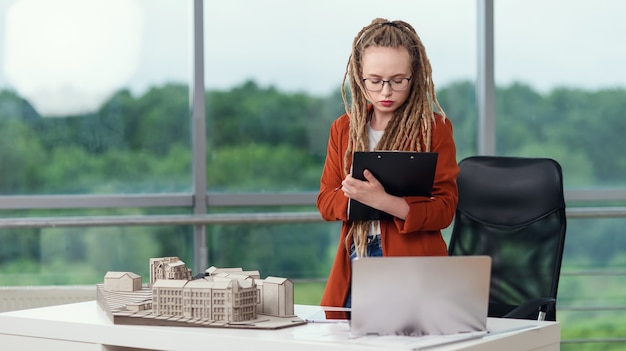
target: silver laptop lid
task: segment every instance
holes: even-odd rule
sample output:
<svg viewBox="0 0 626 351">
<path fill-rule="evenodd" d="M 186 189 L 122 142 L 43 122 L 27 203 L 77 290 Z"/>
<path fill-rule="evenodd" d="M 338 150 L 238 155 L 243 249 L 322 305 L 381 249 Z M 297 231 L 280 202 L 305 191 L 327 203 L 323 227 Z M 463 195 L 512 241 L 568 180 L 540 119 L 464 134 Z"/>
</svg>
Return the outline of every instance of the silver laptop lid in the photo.
<svg viewBox="0 0 626 351">
<path fill-rule="evenodd" d="M 351 333 L 356 336 L 369 334 L 388 335 L 443 335 L 481 331 L 485 331 L 486 327 L 491 269 L 491 258 L 487 256 L 441 256 L 437 257 L 367 257 L 354 260 L 352 264 L 352 290 Z"/>
</svg>

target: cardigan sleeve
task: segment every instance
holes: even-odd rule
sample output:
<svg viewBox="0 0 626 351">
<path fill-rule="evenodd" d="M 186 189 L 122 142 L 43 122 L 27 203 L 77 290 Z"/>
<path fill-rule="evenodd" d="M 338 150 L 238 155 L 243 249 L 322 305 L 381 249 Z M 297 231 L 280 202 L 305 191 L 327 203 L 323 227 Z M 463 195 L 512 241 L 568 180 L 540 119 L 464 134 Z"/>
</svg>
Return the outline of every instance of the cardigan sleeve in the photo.
<svg viewBox="0 0 626 351">
<path fill-rule="evenodd" d="M 348 200 L 341 189 L 341 183 L 345 177 L 344 172 L 344 154 L 349 128 L 349 120 L 346 114 L 334 121 L 330 129 L 326 159 L 320 180 L 320 190 L 317 199 L 316 205 L 323 219 L 329 221 L 341 220 L 343 221 L 347 220 L 347 214 Z"/>
</svg>

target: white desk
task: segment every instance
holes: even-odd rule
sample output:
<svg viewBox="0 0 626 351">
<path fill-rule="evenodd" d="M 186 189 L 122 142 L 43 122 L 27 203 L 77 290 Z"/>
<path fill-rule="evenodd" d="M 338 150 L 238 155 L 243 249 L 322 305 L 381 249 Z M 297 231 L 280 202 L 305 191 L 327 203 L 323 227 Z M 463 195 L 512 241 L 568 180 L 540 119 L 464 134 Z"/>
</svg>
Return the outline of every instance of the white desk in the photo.
<svg viewBox="0 0 626 351">
<path fill-rule="evenodd" d="M 0 313 L 0 343 L 3 351 L 23 350 L 27 351 L 56 350 L 76 351 L 80 350 L 117 351 L 142 350 L 169 350 L 174 351 L 207 349 L 218 350 L 290 350 L 417 350 L 433 341 L 424 342 L 422 338 L 395 336 L 369 336 L 361 338 L 351 338 L 348 323 L 315 323 L 275 330 L 260 330 L 240 329 L 114 325 L 94 301 L 79 303 L 18 311 Z M 560 327 L 558 322 L 542 322 L 489 318 L 488 323 L 489 335 L 476 339 L 428 347 L 431 351 L 507 350 L 511 351 L 534 350 L 560 350 Z M 320 307 L 296 305 L 296 313 L 304 319 Z M 440 336 L 436 342 L 451 341 Z"/>
</svg>

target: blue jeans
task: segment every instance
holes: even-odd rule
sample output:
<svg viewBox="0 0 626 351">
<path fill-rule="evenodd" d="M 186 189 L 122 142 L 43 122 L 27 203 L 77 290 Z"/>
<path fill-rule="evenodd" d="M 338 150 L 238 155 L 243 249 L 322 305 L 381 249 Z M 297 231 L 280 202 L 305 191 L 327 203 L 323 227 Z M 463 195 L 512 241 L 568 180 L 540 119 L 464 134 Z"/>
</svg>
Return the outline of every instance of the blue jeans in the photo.
<svg viewBox="0 0 626 351">
<path fill-rule="evenodd" d="M 375 236 L 373 239 L 369 240 L 367 247 L 367 257 L 383 256 L 382 251 L 381 245 L 380 236 Z M 349 287 L 348 295 L 345 302 L 344 307 L 351 308 L 351 292 Z M 350 251 L 350 261 L 354 260 L 356 257 L 356 253 L 354 244 L 352 244 Z"/>
</svg>

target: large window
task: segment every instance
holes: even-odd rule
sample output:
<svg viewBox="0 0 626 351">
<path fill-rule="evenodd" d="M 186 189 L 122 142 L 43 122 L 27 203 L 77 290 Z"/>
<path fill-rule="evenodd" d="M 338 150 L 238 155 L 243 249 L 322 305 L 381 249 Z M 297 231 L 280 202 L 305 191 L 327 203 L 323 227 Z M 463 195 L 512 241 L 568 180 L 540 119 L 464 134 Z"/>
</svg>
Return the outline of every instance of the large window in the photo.
<svg viewBox="0 0 626 351">
<path fill-rule="evenodd" d="M 455 0 L 420 2 L 405 0 L 387 1 L 383 7 L 378 1 L 341 2 L 328 0 L 301 2 L 277 0 L 249 1 L 205 2 L 205 70 L 207 94 L 208 155 L 208 187 L 210 191 L 274 191 L 314 191 L 318 189 L 320 172 L 326 152 L 328 131 L 332 121 L 345 112 L 341 97 L 341 84 L 354 36 L 375 18 L 402 19 L 413 25 L 425 44 L 432 65 L 435 84 L 442 95 L 442 105 L 454 123 L 459 125 L 459 140 L 466 141 L 467 111 L 475 110 L 471 83 L 475 78 L 475 7 L 471 2 Z M 459 104 L 456 99 L 462 94 L 470 94 Z"/>
<path fill-rule="evenodd" d="M 198 24 L 193 18 L 194 2 L 174 0 L 127 1 L 13 0 L 0 6 L 2 45 L 0 49 L 0 168 L 0 218 L 31 218 L 32 227 L 4 227 L 0 232 L 4 250 L 0 254 L 0 274 L 5 285 L 51 283 L 42 267 L 68 266 L 55 276 L 54 283 L 91 283 L 101 278 L 102 269 L 119 267 L 134 252 L 146 261 L 151 256 L 177 255 L 191 260 L 194 253 L 208 256 L 208 265 L 224 266 L 241 265 L 270 274 L 301 278 L 326 278 L 339 236 L 338 223 L 271 223 L 260 225 L 248 220 L 257 213 L 315 212 L 314 201 L 325 156 L 328 131 L 332 120 L 345 112 L 339 90 L 353 38 L 360 29 L 376 17 L 405 20 L 415 27 L 427 47 L 442 105 L 456 126 L 461 152 L 471 154 L 471 130 L 474 107 L 472 85 L 475 78 L 475 10 L 473 4 L 460 0 L 419 3 L 408 0 L 388 2 L 383 10 L 376 0 L 357 4 L 337 2 L 240 1 L 204 3 L 204 47 L 194 47 Z M 239 223 L 217 221 L 204 227 L 185 225 L 156 230 L 147 223 L 137 226 L 125 226 L 141 216 L 197 215 L 203 191 L 207 191 L 207 214 L 238 215 Z M 197 150 L 197 103 L 193 98 L 199 73 L 197 59 L 203 56 L 206 133 L 204 153 Z M 69 218 L 66 227 L 49 228 L 45 218 Z M 29 274 L 18 280 L 14 273 L 23 265 L 43 276 Z M 197 156 L 206 154 L 206 173 L 196 171 Z M 206 177 L 206 189 L 196 189 L 198 176 Z M 89 252 L 103 252 L 104 262 Z M 81 274 L 70 268 L 78 266 L 86 267 Z M 293 201 L 290 194 L 307 194 Z M 138 242 L 125 244 L 123 236 Z"/>
<path fill-rule="evenodd" d="M 495 134 L 494 154 L 553 157 L 563 165 L 569 223 L 559 304 L 562 311 L 564 337 L 610 338 L 614 334 L 603 310 L 621 311 L 626 243 L 623 226 L 626 189 L 622 134 L 626 131 L 626 77 L 622 67 L 626 54 L 620 38 L 626 29 L 619 17 L 626 8 L 622 1 L 518 1 L 460 0 L 318 1 L 82 0 L 0 0 L 0 285 L 89 284 L 100 281 L 107 270 L 122 269 L 144 274 L 149 257 L 179 256 L 199 269 L 198 256 L 214 266 L 242 266 L 269 275 L 322 280 L 327 276 L 336 248 L 340 224 L 319 221 L 314 204 L 331 122 L 345 111 L 340 96 L 341 83 L 353 38 L 360 29 L 376 17 L 405 20 L 415 27 L 429 54 L 439 101 L 453 124 L 459 159 L 478 153 L 479 135 L 486 130 Z M 476 93 L 476 82 L 488 74 L 478 72 L 477 27 L 495 35 L 495 113 L 495 123 L 478 126 L 477 101 L 490 103 Z M 494 5 L 494 31 L 478 20 L 476 4 Z M 603 286 L 602 295 L 593 286 Z"/>
<path fill-rule="evenodd" d="M 6 219 L 27 218 L 78 218 L 87 221 L 105 216 L 132 216 L 162 214 L 188 214 L 190 209 L 162 206 L 159 210 L 144 208 L 120 200 L 117 205 L 106 195 L 124 196 L 138 194 L 188 193 L 191 189 L 191 174 L 189 86 L 192 57 L 192 4 L 173 0 L 143 1 L 70 1 L 13 0 L 0 2 L 0 175 L 1 217 Z M 125 269 L 144 274 L 149 257 L 176 255 L 188 260 L 193 258 L 192 231 L 189 225 L 175 226 L 80 226 L 75 222 L 69 227 L 51 228 L 47 226 L 28 228 L 0 228 L 0 285 L 92 284 L 102 279 L 107 270 Z"/>
<path fill-rule="evenodd" d="M 497 153 L 554 157 L 561 163 L 566 175 L 564 180 L 568 189 L 626 187 L 626 163 L 623 156 L 623 133 L 626 126 L 626 74 L 622 66 L 626 59 L 626 47 L 619 44 L 626 29 L 626 25 L 621 17 L 626 8 L 623 2 L 617 0 L 596 2 L 559 0 L 555 1 L 507 1 L 495 3 L 495 74 L 497 85 Z"/>
<path fill-rule="evenodd" d="M 190 191 L 189 85 L 191 65 L 191 5 L 172 0 L 144 1 L 70 1 L 15 0 L 4 1 L 0 11 L 1 23 L 0 58 L 0 164 L 2 175 L 0 195 L 156 193 Z"/>
<path fill-rule="evenodd" d="M 273 211 L 315 211 L 313 203 L 326 153 L 328 131 L 333 120 L 345 112 L 341 96 L 342 80 L 354 36 L 375 18 L 402 19 L 413 25 L 425 44 L 433 69 L 434 78 L 441 103 L 454 125 L 461 154 L 471 154 L 476 117 L 473 84 L 475 77 L 475 9 L 472 3 L 455 0 L 417 3 L 409 0 L 387 2 L 383 8 L 375 1 L 345 2 L 295 2 L 272 0 L 268 1 L 205 2 L 204 50 L 207 123 L 207 187 L 210 194 L 252 193 L 256 195 L 269 193 L 312 192 L 309 207 L 274 208 Z M 207 228 L 210 263 L 229 265 L 237 261 L 244 261 L 275 274 L 283 274 L 299 278 L 325 278 L 335 255 L 339 231 L 338 222 L 302 225 L 265 225 L 211 226 Z M 251 212 L 266 212 L 265 206 L 245 209 Z M 281 257 L 276 264 L 264 258 Z M 233 247 L 237 247 L 239 253 L 233 256 Z M 212 213 L 221 209 L 209 208 Z"/>
<path fill-rule="evenodd" d="M 626 27 L 621 17 L 626 7 L 622 1 L 612 0 L 598 2 L 582 1 L 499 1 L 494 4 L 495 22 L 496 136 L 497 154 L 552 157 L 563 166 L 567 205 L 570 213 L 593 205 L 598 212 L 607 207 L 622 206 L 626 203 L 626 166 L 623 137 L 626 127 L 626 75 L 622 66 L 626 59 L 626 47 L 619 45 Z M 594 338 L 598 349 L 609 350 L 615 333 L 611 325 L 625 324 L 623 315 L 624 265 L 626 258 L 626 237 L 623 218 L 575 218 L 569 217 L 558 304 L 564 339 Z M 624 348 L 617 343 L 615 349 Z"/>
</svg>

